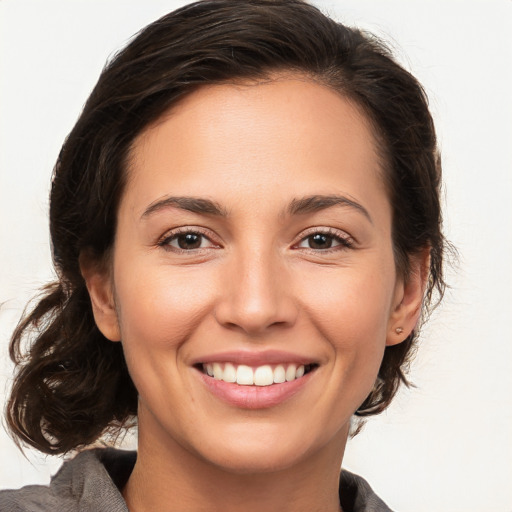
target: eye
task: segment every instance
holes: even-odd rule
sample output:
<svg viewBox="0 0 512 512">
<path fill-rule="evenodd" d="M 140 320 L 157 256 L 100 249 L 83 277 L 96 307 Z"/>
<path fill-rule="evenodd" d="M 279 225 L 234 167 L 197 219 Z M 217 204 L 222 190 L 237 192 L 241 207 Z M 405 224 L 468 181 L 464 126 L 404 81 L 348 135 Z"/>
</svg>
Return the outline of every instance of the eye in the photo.
<svg viewBox="0 0 512 512">
<path fill-rule="evenodd" d="M 201 234 L 195 233 L 189 232 L 191 233 L 185 233 L 179 234 L 169 241 L 168 242 L 169 245 L 177 247 L 184 250 L 197 249 L 202 247 L 205 241 L 205 237 Z"/>
<path fill-rule="evenodd" d="M 316 231 L 303 238 L 296 247 L 303 248 L 319 251 L 325 251 L 331 249 L 335 250 L 338 249 L 348 248 L 352 246 L 352 241 L 350 237 L 341 235 L 338 232 L 334 233 L 330 231 Z"/>
<path fill-rule="evenodd" d="M 189 230 L 185 230 L 183 231 L 167 233 L 164 239 L 160 241 L 158 245 L 172 250 L 183 251 L 191 251 L 199 249 L 211 248 L 216 246 L 207 236 L 200 232 Z"/>
</svg>

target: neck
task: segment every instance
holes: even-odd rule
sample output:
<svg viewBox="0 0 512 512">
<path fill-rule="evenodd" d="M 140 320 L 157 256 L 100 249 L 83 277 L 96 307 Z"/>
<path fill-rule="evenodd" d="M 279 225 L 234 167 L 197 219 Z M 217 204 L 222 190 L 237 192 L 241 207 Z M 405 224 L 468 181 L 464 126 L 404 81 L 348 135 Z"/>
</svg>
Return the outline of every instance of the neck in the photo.
<svg viewBox="0 0 512 512">
<path fill-rule="evenodd" d="M 142 512 L 157 510 L 164 512 L 239 512 L 254 512 L 264 510 L 268 512 L 300 512 L 305 511 L 339 512 L 340 508 L 338 490 L 340 466 L 348 432 L 341 432 L 334 442 L 321 448 L 313 456 L 307 457 L 290 467 L 276 470 L 256 471 L 230 471 L 213 464 L 192 453 L 173 440 L 167 439 L 165 443 L 156 443 L 153 436 L 149 442 L 139 431 L 139 444 L 137 462 L 123 493 L 130 512 Z"/>
</svg>

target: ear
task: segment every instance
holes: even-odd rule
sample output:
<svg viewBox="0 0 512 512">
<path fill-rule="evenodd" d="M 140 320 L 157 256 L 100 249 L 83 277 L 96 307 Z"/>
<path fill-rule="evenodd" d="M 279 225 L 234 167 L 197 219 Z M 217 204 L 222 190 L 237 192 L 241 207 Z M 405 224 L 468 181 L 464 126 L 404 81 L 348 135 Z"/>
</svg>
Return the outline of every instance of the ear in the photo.
<svg viewBox="0 0 512 512">
<path fill-rule="evenodd" d="M 416 327 L 420 318 L 424 294 L 427 282 L 430 259 L 430 248 L 427 248 L 409 258 L 410 269 L 407 278 L 398 278 L 396 286 L 392 312 L 389 319 L 387 336 L 386 341 L 387 346 L 395 345 L 404 341 Z"/>
<path fill-rule="evenodd" d="M 81 254 L 79 260 L 81 272 L 86 284 L 90 298 L 95 321 L 96 325 L 105 337 L 110 340 L 115 342 L 121 339 L 118 317 L 114 299 L 113 286 L 110 274 L 105 265 L 100 264 L 85 254 Z"/>
</svg>

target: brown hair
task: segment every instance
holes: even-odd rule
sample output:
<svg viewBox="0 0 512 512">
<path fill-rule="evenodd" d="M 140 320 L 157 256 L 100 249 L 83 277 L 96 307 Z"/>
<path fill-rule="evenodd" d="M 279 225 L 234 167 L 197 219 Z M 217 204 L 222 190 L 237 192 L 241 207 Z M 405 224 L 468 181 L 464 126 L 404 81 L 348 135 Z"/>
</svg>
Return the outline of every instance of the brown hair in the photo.
<svg viewBox="0 0 512 512">
<path fill-rule="evenodd" d="M 425 313 L 432 305 L 435 290 L 441 298 L 444 288 L 442 266 L 444 248 L 439 197 L 441 171 L 433 123 L 424 91 L 415 78 L 394 61 L 388 49 L 373 36 L 335 22 L 302 0 L 209 0 L 188 5 L 165 16 L 143 29 L 104 69 L 77 122 L 65 142 L 55 166 L 50 201 L 50 226 L 54 263 L 59 279 L 45 288 L 35 307 L 22 318 L 11 340 L 10 353 L 18 368 L 7 409 L 8 426 L 18 439 L 48 453 L 62 453 L 92 443 L 103 434 L 132 424 L 137 412 L 137 394 L 126 367 L 121 344 L 107 341 L 95 325 L 88 293 L 79 268 L 79 256 L 86 251 L 99 261 L 106 259 L 113 244 L 118 206 L 125 182 L 126 159 L 135 136 L 179 100 L 202 85 L 241 79 L 265 78 L 278 71 L 299 72 L 334 89 L 360 106 L 374 125 L 385 159 L 386 182 L 393 211 L 393 239 L 397 269 L 406 276 L 409 256 L 430 247 L 430 274 L 424 304 Z M 386 347 L 376 386 L 355 414 L 362 416 L 380 413 L 388 406 L 401 383 L 407 383 L 405 372 L 418 333 L 414 332 L 401 344 Z M 26 351 L 21 350 L 24 338 L 30 340 Z"/>
</svg>

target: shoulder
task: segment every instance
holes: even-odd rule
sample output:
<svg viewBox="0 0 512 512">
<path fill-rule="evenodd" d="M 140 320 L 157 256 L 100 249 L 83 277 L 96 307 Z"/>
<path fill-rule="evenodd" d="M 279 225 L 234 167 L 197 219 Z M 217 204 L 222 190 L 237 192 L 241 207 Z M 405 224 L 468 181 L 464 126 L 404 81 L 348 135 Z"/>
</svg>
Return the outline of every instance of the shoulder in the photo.
<svg viewBox="0 0 512 512">
<path fill-rule="evenodd" d="M 64 463 L 60 470 L 52 479 L 49 486 L 34 485 L 15 490 L 0 491 L 0 512 L 7 512 L 129 512 L 119 490 L 125 485 L 135 463 L 136 452 L 108 449 L 95 449 L 82 452 L 72 459 Z M 340 502 L 344 510 L 348 512 L 393 512 L 374 492 L 364 479 L 343 469 L 340 476 L 340 484 L 339 488 Z"/>
<path fill-rule="evenodd" d="M 340 499 L 340 503 L 344 511 L 349 512 L 393 512 L 376 494 L 365 479 L 346 470 L 342 470 L 340 476 L 339 495 Z"/>
<path fill-rule="evenodd" d="M 127 508 L 119 490 L 124 486 L 133 468 L 136 457 L 136 452 L 109 449 L 95 449 L 82 452 L 72 459 L 64 463 L 59 471 L 52 479 L 48 486 L 36 485 L 27 486 L 17 490 L 10 490 L 0 491 L 0 512 L 6 512 L 99 512 L 103 511 L 114 512 L 127 512 Z"/>
</svg>

